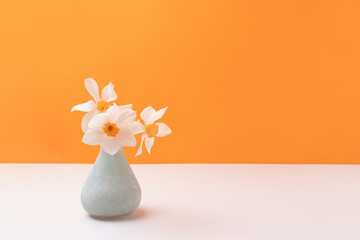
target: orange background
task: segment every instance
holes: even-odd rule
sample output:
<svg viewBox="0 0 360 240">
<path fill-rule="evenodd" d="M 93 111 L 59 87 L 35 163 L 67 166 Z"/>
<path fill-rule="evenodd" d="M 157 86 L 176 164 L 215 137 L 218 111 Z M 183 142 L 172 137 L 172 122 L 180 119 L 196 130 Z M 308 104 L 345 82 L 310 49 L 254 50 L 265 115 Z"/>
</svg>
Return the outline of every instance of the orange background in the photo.
<svg viewBox="0 0 360 240">
<path fill-rule="evenodd" d="M 112 81 L 119 97 L 117 104 L 133 103 L 138 113 L 148 105 L 158 108 L 170 106 L 163 119 L 174 131 L 170 136 L 156 139 L 151 156 L 146 153 L 134 159 L 137 148 L 126 148 L 127 157 L 131 163 L 360 163 L 360 7 L 358 1 L 336 0 L 257 1 L 247 0 L 185 0 L 179 1 L 157 0 L 97 1 L 93 0 L 71 1 L 26 0 L 18 1 L 2 0 L 0 4 L 0 108 L 1 112 L 0 127 L 0 162 L 92 163 L 96 158 L 100 147 L 83 145 L 80 125 L 82 113 L 70 113 L 71 106 L 91 100 L 84 86 L 84 78 L 91 77 L 97 80 L 101 88 Z"/>
</svg>

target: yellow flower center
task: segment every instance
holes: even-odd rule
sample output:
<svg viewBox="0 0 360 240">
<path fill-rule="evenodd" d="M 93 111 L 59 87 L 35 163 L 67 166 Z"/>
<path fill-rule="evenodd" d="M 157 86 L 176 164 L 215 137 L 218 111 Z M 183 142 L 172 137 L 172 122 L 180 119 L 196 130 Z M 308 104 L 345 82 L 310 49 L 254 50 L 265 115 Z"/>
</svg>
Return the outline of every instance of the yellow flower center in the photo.
<svg viewBox="0 0 360 240">
<path fill-rule="evenodd" d="M 109 103 L 103 100 L 101 100 L 97 102 L 97 106 L 96 108 L 99 112 L 103 112 L 107 111 L 107 110 L 109 107 Z"/>
<path fill-rule="evenodd" d="M 108 122 L 104 125 L 103 129 L 105 133 L 109 136 L 114 137 L 118 134 L 119 130 L 119 128 L 115 125 L 117 124 Z"/>
<path fill-rule="evenodd" d="M 145 131 L 148 137 L 151 138 L 157 135 L 158 131 L 158 126 L 154 124 L 150 124 L 145 126 Z"/>
</svg>

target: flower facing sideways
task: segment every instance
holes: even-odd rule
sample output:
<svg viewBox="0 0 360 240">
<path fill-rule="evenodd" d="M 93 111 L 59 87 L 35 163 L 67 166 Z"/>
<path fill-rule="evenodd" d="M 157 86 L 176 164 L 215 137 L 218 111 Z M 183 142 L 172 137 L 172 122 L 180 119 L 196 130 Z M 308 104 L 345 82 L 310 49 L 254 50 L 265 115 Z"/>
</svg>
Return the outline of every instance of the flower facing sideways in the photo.
<svg viewBox="0 0 360 240">
<path fill-rule="evenodd" d="M 151 106 L 149 106 L 142 111 L 141 115 L 140 115 L 143 120 L 145 125 L 138 125 L 136 126 L 138 131 L 136 132 L 143 132 L 141 139 L 141 143 L 137 153 L 136 152 L 136 156 L 140 155 L 142 152 L 142 147 L 144 140 L 145 142 L 145 146 L 149 154 L 154 143 L 154 138 L 157 137 L 163 137 L 168 135 L 171 133 L 171 129 L 165 124 L 160 122 L 161 123 L 153 123 L 156 121 L 162 118 L 162 117 L 167 109 L 167 108 L 160 109 L 159 111 L 155 111 Z"/>
<path fill-rule="evenodd" d="M 83 142 L 90 145 L 100 145 L 103 150 L 109 154 L 113 155 L 118 152 L 121 146 L 136 146 L 136 140 L 134 135 L 138 133 L 141 125 L 138 121 L 135 121 L 136 117 L 136 112 L 132 110 L 128 109 L 124 109 L 115 105 L 110 107 L 106 112 L 100 113 L 93 117 L 89 123 L 88 128 L 85 133 L 83 138 Z"/>
<path fill-rule="evenodd" d="M 109 83 L 106 87 L 104 87 L 101 94 L 101 98 L 100 98 L 98 85 L 94 79 L 90 78 L 85 80 L 85 84 L 86 88 L 94 100 L 91 100 L 85 103 L 74 106 L 71 111 L 79 111 L 88 112 L 84 116 L 82 120 L 82 124 L 81 124 L 83 132 L 87 130 L 89 122 L 95 115 L 99 113 L 103 113 L 107 111 L 111 105 L 110 106 L 110 102 L 117 99 L 117 94 L 115 93 L 113 84 Z M 125 105 L 124 108 L 131 109 L 132 105 Z"/>
</svg>

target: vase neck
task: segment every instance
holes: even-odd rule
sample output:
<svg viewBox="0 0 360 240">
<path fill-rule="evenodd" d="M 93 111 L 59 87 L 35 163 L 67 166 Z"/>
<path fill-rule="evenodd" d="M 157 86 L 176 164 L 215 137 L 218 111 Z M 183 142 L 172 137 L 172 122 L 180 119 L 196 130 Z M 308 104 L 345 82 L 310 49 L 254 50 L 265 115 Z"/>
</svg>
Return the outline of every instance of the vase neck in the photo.
<svg viewBox="0 0 360 240">
<path fill-rule="evenodd" d="M 105 152 L 101 146 L 100 153 L 100 154 L 104 155 L 108 155 L 110 157 L 115 157 L 120 155 L 124 155 L 123 151 L 123 147 L 121 146 L 116 154 L 112 155 L 108 154 L 106 151 Z"/>
<path fill-rule="evenodd" d="M 110 161 L 111 162 L 123 162 L 127 164 L 128 164 L 128 162 L 125 155 L 124 156 L 123 147 L 121 146 L 117 153 L 113 155 L 111 155 L 106 152 L 101 148 L 99 153 L 98 156 L 97 161 L 104 162 Z"/>
</svg>

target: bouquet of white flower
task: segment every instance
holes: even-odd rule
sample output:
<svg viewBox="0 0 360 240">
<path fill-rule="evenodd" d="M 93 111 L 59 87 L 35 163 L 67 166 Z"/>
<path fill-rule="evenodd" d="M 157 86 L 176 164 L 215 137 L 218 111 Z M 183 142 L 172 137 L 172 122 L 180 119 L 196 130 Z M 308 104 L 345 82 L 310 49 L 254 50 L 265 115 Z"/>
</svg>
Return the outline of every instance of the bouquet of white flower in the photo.
<svg viewBox="0 0 360 240">
<path fill-rule="evenodd" d="M 81 126 L 84 133 L 83 142 L 89 145 L 100 145 L 103 150 L 109 154 L 113 155 L 118 152 L 121 146 L 129 146 L 134 147 L 136 143 L 135 135 L 143 132 L 139 149 L 136 156 L 141 155 L 143 142 L 145 141 L 145 146 L 149 154 L 154 142 L 154 138 L 167 136 L 171 133 L 171 129 L 164 123 L 154 123 L 162 117 L 167 109 L 167 107 L 156 111 L 150 106 L 144 109 L 140 115 L 144 123 L 143 125 L 138 119 L 136 122 L 136 112 L 132 110 L 132 104 L 119 106 L 111 102 L 117 99 L 117 94 L 115 93 L 113 84 L 109 83 L 102 91 L 100 98 L 98 85 L 94 79 L 89 78 L 85 80 L 85 85 L 89 93 L 94 99 L 82 104 L 77 105 L 72 108 L 72 111 L 78 111 L 87 112 L 83 117 Z"/>
</svg>

